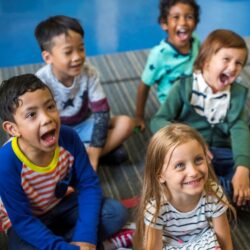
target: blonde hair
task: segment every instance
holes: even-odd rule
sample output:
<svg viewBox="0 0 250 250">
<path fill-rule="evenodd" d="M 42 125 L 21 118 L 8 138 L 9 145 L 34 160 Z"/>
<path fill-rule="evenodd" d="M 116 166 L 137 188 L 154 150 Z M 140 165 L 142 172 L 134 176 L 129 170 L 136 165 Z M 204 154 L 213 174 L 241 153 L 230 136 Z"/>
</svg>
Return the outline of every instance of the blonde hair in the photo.
<svg viewBox="0 0 250 250">
<path fill-rule="evenodd" d="M 137 223 L 136 230 L 134 238 L 134 248 L 139 250 L 143 249 L 143 241 L 145 234 L 144 214 L 148 203 L 151 199 L 155 199 L 156 212 L 154 216 L 154 220 L 156 218 L 159 212 L 161 205 L 161 201 L 164 193 L 167 197 L 171 195 L 166 185 L 160 183 L 159 178 L 163 168 L 164 162 L 165 157 L 170 150 L 174 147 L 176 147 L 192 140 L 196 140 L 201 146 L 207 159 L 207 149 L 206 144 L 200 134 L 194 129 L 185 124 L 174 123 L 159 130 L 151 139 L 148 146 L 146 156 L 143 183 L 141 198 L 137 213 Z M 205 186 L 206 191 L 216 195 L 210 185 L 211 181 L 217 182 L 217 179 L 215 175 L 213 170 L 207 162 L 208 168 L 208 180 Z"/>
<path fill-rule="evenodd" d="M 230 30 L 222 29 L 217 29 L 210 33 L 201 46 L 199 53 L 196 60 L 194 64 L 194 70 L 197 71 L 202 71 L 205 63 L 206 62 L 215 54 L 221 49 L 224 48 L 231 48 L 244 49 L 246 52 L 246 56 L 243 67 L 246 64 L 248 56 L 248 51 L 246 43 L 242 37 L 236 33 Z"/>
</svg>

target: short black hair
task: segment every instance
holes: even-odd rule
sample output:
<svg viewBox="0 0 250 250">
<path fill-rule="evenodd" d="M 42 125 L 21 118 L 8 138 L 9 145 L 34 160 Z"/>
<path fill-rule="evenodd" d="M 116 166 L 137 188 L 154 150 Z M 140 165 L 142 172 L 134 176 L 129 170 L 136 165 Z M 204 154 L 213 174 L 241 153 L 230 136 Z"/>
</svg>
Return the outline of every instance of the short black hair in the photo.
<svg viewBox="0 0 250 250">
<path fill-rule="evenodd" d="M 158 18 L 158 22 L 161 23 L 165 20 L 167 20 L 168 15 L 171 8 L 172 7 L 177 4 L 180 3 L 186 4 L 191 6 L 193 8 L 194 12 L 194 16 L 196 24 L 196 26 L 199 22 L 200 18 L 200 7 L 196 2 L 195 0 L 160 0 L 159 9 L 160 13 Z"/>
<path fill-rule="evenodd" d="M 15 76 L 7 80 L 3 81 L 1 85 L 0 86 L 0 117 L 2 121 L 8 121 L 15 122 L 13 114 L 15 114 L 16 109 L 20 106 L 20 96 L 21 96 L 27 92 L 31 92 L 35 91 L 39 89 L 48 89 L 53 97 L 53 95 L 51 91 L 47 85 L 42 82 L 39 78 L 32 74 L 22 74 L 24 75 Z"/>
<path fill-rule="evenodd" d="M 68 35 L 68 31 L 70 30 L 74 31 L 79 34 L 84 38 L 84 32 L 83 28 L 78 20 L 74 18 L 66 16 L 60 15 L 56 15 L 58 16 L 53 16 L 39 23 L 35 29 L 35 36 L 38 43 L 42 52 L 43 51 L 45 50 L 51 52 L 51 50 L 53 46 L 52 39 L 56 36 L 63 34 Z"/>
</svg>

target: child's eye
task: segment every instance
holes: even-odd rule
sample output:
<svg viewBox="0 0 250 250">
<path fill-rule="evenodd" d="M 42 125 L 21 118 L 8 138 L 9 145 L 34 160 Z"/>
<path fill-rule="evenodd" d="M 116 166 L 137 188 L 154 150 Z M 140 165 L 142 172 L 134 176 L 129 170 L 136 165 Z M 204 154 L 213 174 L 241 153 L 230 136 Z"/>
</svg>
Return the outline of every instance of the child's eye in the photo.
<svg viewBox="0 0 250 250">
<path fill-rule="evenodd" d="M 199 156 L 195 158 L 195 164 L 198 165 L 203 163 L 204 159 L 204 157 L 200 156 Z"/>
<path fill-rule="evenodd" d="M 79 48 L 80 53 L 81 52 L 84 52 L 85 51 L 84 47 L 83 47 Z"/>
<path fill-rule="evenodd" d="M 241 61 L 237 61 L 236 64 L 240 66 L 243 66 L 243 63 Z"/>
<path fill-rule="evenodd" d="M 186 19 L 189 20 L 194 20 L 194 15 L 192 14 L 190 14 L 186 16 Z"/>
<path fill-rule="evenodd" d="M 180 162 L 175 165 L 175 169 L 180 170 L 184 169 L 185 165 L 183 162 Z"/>
<path fill-rule="evenodd" d="M 69 55 L 71 54 L 71 51 L 65 51 L 64 54 L 68 56 Z"/>
<path fill-rule="evenodd" d="M 29 119 L 31 119 L 35 117 L 36 113 L 34 112 L 29 112 L 31 113 L 27 113 L 25 117 Z"/>
<path fill-rule="evenodd" d="M 169 17 L 175 20 L 178 20 L 179 19 L 179 15 L 170 15 Z"/>
<path fill-rule="evenodd" d="M 56 104 L 54 103 L 50 103 L 52 104 L 49 104 L 47 108 L 49 109 L 47 110 L 52 110 L 56 109 Z"/>
</svg>

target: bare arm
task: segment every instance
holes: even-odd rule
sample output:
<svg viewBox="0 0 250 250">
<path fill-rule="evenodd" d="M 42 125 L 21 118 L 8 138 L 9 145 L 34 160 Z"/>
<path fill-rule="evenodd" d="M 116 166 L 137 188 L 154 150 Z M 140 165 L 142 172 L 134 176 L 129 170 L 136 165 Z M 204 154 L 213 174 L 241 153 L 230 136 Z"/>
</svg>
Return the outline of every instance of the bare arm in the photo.
<svg viewBox="0 0 250 250">
<path fill-rule="evenodd" d="M 226 212 L 220 216 L 212 219 L 213 226 L 218 240 L 221 248 L 223 250 L 233 250 L 232 239 L 231 240 L 230 228 L 226 213 Z"/>
<path fill-rule="evenodd" d="M 145 250 L 153 250 L 151 249 L 158 250 L 162 250 L 163 246 L 162 237 L 162 231 L 160 230 L 158 230 L 148 226 L 146 226 L 146 228 L 145 233 L 146 231 L 145 238 Z"/>
<path fill-rule="evenodd" d="M 135 114 L 136 124 L 135 126 L 140 128 L 141 132 L 142 131 L 145 129 L 144 114 L 145 107 L 148 96 L 150 89 L 150 87 L 145 84 L 145 83 L 141 81 L 138 87 L 137 93 L 136 104 L 136 109 Z"/>
<path fill-rule="evenodd" d="M 90 162 L 94 170 L 97 171 L 99 160 L 100 157 L 102 152 L 103 148 L 101 148 L 89 146 L 89 147 L 86 148 L 86 152 L 87 151 Z"/>
</svg>

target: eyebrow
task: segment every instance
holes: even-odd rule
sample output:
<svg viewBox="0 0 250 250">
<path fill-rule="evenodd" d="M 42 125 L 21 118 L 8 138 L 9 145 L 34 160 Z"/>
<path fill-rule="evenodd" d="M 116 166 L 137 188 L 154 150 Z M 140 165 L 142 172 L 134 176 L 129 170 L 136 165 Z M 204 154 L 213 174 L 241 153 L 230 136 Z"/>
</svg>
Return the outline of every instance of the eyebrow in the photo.
<svg viewBox="0 0 250 250">
<path fill-rule="evenodd" d="M 42 104 L 44 106 L 50 103 L 51 102 L 55 103 L 55 100 L 52 98 L 51 98 L 47 100 Z M 27 111 L 37 109 L 37 106 L 29 106 L 31 107 L 27 107 L 25 110 Z"/>
</svg>

